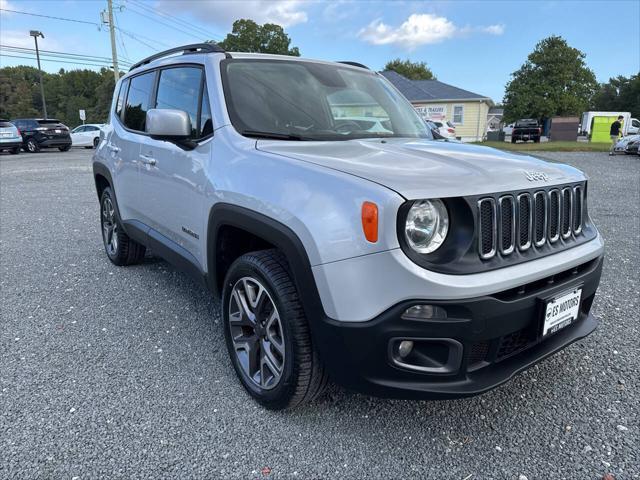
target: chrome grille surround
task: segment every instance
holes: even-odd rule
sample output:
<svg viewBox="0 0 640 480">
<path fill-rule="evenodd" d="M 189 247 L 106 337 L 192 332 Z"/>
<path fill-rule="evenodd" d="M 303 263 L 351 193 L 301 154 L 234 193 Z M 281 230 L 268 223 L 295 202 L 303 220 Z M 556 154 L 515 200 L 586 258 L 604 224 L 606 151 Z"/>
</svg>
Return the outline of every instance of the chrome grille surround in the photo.
<svg viewBox="0 0 640 480">
<path fill-rule="evenodd" d="M 573 221 L 572 223 L 573 231 L 575 235 L 579 234 L 582 230 L 583 218 L 583 202 L 584 198 L 583 193 L 583 187 L 579 185 L 573 188 L 574 196 Z"/>
<path fill-rule="evenodd" d="M 561 232 L 562 238 L 565 239 L 571 235 L 572 231 L 572 222 L 573 200 L 573 191 L 571 187 L 566 187 L 562 189 L 562 209 Z"/>
<path fill-rule="evenodd" d="M 504 255 L 509 255 L 515 250 L 516 234 L 516 207 L 513 196 L 509 195 L 506 195 L 499 198 L 500 223 L 499 222 L 500 230 L 499 236 L 500 242 L 500 252 Z M 505 242 L 505 238 L 506 234 L 510 238 L 510 242 Z M 510 212 L 506 209 L 509 208 Z M 505 205 L 511 205 L 508 207 Z"/>
<path fill-rule="evenodd" d="M 528 193 L 522 193 L 517 196 L 518 222 L 517 237 L 518 247 L 520 251 L 526 251 L 531 247 L 533 216 L 533 212 L 531 199 L 531 195 Z"/>
<path fill-rule="evenodd" d="M 533 228 L 534 243 L 536 247 L 542 246 L 546 241 L 547 224 L 548 222 L 547 196 L 544 191 L 538 191 L 533 195 L 534 201 L 534 216 L 535 220 Z M 542 212 L 539 211 L 541 207 Z"/>
<path fill-rule="evenodd" d="M 478 201 L 478 223 L 479 227 L 478 238 L 478 250 L 481 258 L 486 260 L 492 258 L 496 253 L 497 230 L 496 219 L 496 209 L 495 200 L 492 198 L 484 198 Z M 490 235 L 490 249 L 486 249 L 486 243 L 487 235 Z M 490 221 L 490 225 L 487 225 L 486 215 L 487 209 L 489 209 Z"/>
<path fill-rule="evenodd" d="M 557 189 L 553 189 L 549 191 L 549 217 L 548 221 L 549 225 L 548 236 L 548 241 L 551 243 L 555 243 L 560 238 L 561 218 L 561 200 L 560 191 Z"/>
<path fill-rule="evenodd" d="M 491 197 L 485 196 L 477 200 L 478 244 L 478 254 L 482 260 L 492 259 L 498 255 L 504 257 L 511 256 L 519 259 L 521 255 L 530 256 L 534 246 L 536 253 L 548 253 L 548 248 L 553 244 L 557 249 L 568 245 L 574 241 L 579 241 L 578 237 L 584 230 L 586 219 L 586 197 L 584 184 L 578 184 L 520 192 L 497 194 Z M 562 239 L 562 246 L 554 245 Z M 517 249 L 518 255 L 514 255 Z"/>
</svg>

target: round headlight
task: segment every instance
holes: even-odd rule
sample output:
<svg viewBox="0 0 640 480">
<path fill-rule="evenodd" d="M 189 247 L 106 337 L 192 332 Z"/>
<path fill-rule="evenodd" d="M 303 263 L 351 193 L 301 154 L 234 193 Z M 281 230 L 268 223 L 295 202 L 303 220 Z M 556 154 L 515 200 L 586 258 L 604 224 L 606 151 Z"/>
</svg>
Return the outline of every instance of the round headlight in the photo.
<svg viewBox="0 0 640 480">
<path fill-rule="evenodd" d="M 417 252 L 423 254 L 431 253 L 438 249 L 443 243 L 446 237 L 448 231 L 449 221 L 446 208 L 442 201 L 437 199 L 433 200 L 426 200 L 416 201 L 410 209 L 407 215 L 405 227 L 405 237 L 410 247 Z"/>
</svg>

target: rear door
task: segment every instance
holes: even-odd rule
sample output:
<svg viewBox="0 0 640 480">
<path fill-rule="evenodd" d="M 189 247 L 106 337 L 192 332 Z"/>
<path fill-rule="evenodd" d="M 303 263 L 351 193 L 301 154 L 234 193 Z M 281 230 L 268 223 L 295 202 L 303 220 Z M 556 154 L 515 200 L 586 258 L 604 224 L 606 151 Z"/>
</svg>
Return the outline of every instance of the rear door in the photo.
<svg viewBox="0 0 640 480">
<path fill-rule="evenodd" d="M 162 235 L 186 250 L 201 263 L 203 257 L 201 243 L 205 221 L 203 212 L 204 198 L 204 187 L 206 180 L 204 168 L 211 154 L 209 138 L 213 135 L 213 131 L 209 101 L 204 80 L 204 71 L 201 65 L 179 65 L 164 68 L 159 71 L 155 109 L 178 109 L 188 112 L 192 126 L 192 139 L 198 143 L 195 149 L 187 150 L 174 143 L 145 137 L 142 142 L 140 156 L 140 179 L 139 188 L 143 213 L 147 224 Z"/>
</svg>

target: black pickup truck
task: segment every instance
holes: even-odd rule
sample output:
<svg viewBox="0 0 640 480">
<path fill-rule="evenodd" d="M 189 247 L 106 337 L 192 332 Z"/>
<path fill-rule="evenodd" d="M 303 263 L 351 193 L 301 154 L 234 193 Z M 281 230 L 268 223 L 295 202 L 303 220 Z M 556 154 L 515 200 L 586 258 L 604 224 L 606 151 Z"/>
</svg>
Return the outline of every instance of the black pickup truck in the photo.
<svg viewBox="0 0 640 480">
<path fill-rule="evenodd" d="M 531 140 L 536 143 L 540 142 L 541 133 L 542 129 L 536 119 L 519 119 L 514 125 L 511 137 L 511 143 L 515 143 L 518 140 L 526 141 Z"/>
</svg>

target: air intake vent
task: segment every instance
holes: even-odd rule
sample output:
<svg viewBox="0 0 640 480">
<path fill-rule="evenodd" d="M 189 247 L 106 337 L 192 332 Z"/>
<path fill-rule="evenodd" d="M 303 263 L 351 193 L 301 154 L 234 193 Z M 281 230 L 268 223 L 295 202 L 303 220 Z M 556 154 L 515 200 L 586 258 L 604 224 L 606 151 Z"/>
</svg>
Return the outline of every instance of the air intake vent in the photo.
<svg viewBox="0 0 640 480">
<path fill-rule="evenodd" d="M 547 218 L 546 197 L 546 193 L 542 191 L 534 193 L 534 207 L 535 231 L 534 242 L 537 247 L 542 246 L 545 242 L 546 238 Z"/>
<path fill-rule="evenodd" d="M 500 235 L 500 250 L 503 255 L 511 254 L 514 250 L 515 242 L 515 226 L 516 224 L 514 200 L 512 196 L 504 196 L 499 199 Z"/>
<path fill-rule="evenodd" d="M 483 199 L 478 202 L 479 220 L 479 248 L 481 258 L 486 259 L 492 258 L 496 252 L 496 241 L 497 233 L 495 203 L 494 198 L 486 198 L 488 199 Z"/>
<path fill-rule="evenodd" d="M 518 195 L 518 246 L 521 251 L 524 251 L 530 248 L 531 244 L 532 213 L 531 204 L 531 197 L 527 192 L 522 194 Z"/>
<path fill-rule="evenodd" d="M 559 190 L 551 190 L 549 193 L 549 215 L 548 219 L 549 229 L 549 242 L 552 243 L 556 242 L 560 236 L 560 221 L 561 217 L 560 198 L 560 194 Z"/>
<path fill-rule="evenodd" d="M 571 187 L 567 187 L 562 190 L 562 214 L 561 233 L 563 238 L 567 238 L 571 235 L 572 221 L 571 216 L 573 208 L 572 201 L 573 196 Z"/>
<path fill-rule="evenodd" d="M 576 235 L 580 233 L 582 229 L 583 217 L 583 190 L 581 186 L 575 186 L 574 189 L 574 204 L 573 213 L 573 230 Z"/>
</svg>

